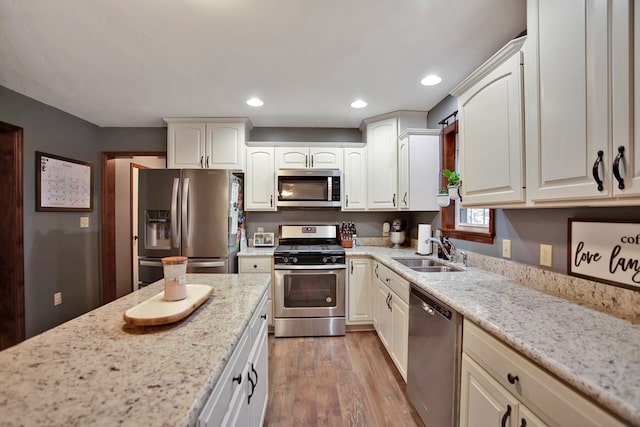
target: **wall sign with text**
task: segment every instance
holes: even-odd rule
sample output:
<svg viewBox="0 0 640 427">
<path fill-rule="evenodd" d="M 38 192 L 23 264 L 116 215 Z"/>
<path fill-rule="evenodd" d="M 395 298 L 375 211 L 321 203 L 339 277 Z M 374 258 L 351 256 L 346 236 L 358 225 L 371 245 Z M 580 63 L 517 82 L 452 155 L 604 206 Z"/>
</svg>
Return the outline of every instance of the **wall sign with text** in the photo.
<svg viewBox="0 0 640 427">
<path fill-rule="evenodd" d="M 640 290 L 640 221 L 569 219 L 569 230 L 568 271 L 570 275 L 581 277 L 631 289 Z"/>
</svg>

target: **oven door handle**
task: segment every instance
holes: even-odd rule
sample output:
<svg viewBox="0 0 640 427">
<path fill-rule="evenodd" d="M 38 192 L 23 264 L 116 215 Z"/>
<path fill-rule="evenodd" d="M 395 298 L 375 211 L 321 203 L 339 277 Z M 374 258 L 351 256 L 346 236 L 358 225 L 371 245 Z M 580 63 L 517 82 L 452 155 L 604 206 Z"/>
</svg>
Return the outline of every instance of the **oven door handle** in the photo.
<svg viewBox="0 0 640 427">
<path fill-rule="evenodd" d="M 336 264 L 326 265 L 274 265 L 274 270 L 342 270 L 347 268 L 346 264 Z"/>
</svg>

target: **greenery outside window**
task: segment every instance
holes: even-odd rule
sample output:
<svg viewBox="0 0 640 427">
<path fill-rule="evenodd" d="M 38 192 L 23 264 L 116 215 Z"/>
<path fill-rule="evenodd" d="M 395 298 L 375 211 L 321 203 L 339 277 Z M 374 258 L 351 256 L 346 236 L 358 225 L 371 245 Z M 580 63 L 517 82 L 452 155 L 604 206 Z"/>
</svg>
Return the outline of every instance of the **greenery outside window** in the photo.
<svg viewBox="0 0 640 427">
<path fill-rule="evenodd" d="M 485 208 L 463 208 L 459 200 L 441 209 L 441 228 L 443 235 L 452 238 L 491 244 L 495 235 L 494 226 L 494 210 Z M 442 154 L 443 152 L 442 165 L 443 169 L 458 170 L 457 165 L 458 156 L 457 153 L 457 144 L 458 122 L 445 126 L 441 133 Z M 441 186 L 446 188 L 446 180 L 443 176 Z M 462 176 L 462 182 L 464 186 L 464 176 Z"/>
</svg>

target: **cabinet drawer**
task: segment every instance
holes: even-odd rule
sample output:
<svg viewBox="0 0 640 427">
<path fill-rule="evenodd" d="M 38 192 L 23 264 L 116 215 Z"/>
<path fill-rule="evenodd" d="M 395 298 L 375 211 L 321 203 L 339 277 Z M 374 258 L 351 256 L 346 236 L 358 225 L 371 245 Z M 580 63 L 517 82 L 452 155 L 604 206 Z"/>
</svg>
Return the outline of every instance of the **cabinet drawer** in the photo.
<svg viewBox="0 0 640 427">
<path fill-rule="evenodd" d="M 272 257 L 239 257 L 239 273 L 271 273 L 272 269 Z"/>
<path fill-rule="evenodd" d="M 547 424 L 551 426 L 575 427 L 592 426 L 623 426 L 620 422 L 604 410 L 572 388 L 525 357 L 469 321 L 465 319 L 463 330 L 463 352 L 468 355 L 484 369 L 499 383 L 526 405 Z"/>
<path fill-rule="evenodd" d="M 267 322 L 267 312 L 268 310 L 267 305 L 267 301 L 268 291 L 262 298 L 260 304 L 259 302 L 258 307 L 251 320 L 249 326 L 250 341 L 249 342 L 250 346 L 254 345 L 257 341 L 261 331 L 264 328 L 266 328 Z"/>
<path fill-rule="evenodd" d="M 375 275 L 407 304 L 409 303 L 409 297 L 410 289 L 409 282 L 404 279 L 380 263 L 376 263 L 376 268 L 374 271 Z"/>
<path fill-rule="evenodd" d="M 228 410 L 230 402 L 237 387 L 244 386 L 242 382 L 247 381 L 243 374 L 246 365 L 248 360 L 250 350 L 249 335 L 246 331 L 242 336 L 237 346 L 233 352 L 228 363 L 214 388 L 198 418 L 198 426 L 220 426 L 223 419 Z M 232 378 L 241 378 L 240 383 Z"/>
</svg>

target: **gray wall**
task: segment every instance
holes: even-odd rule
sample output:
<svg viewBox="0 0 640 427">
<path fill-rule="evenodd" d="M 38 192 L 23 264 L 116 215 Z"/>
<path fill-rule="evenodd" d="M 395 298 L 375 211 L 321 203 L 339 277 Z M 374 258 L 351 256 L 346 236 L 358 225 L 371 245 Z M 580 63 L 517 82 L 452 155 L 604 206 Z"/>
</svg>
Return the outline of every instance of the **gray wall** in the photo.
<svg viewBox="0 0 640 427">
<path fill-rule="evenodd" d="M 160 127 L 154 128 L 150 127 L 140 128 L 121 127 L 117 128 L 111 127 L 107 127 L 99 129 L 99 151 L 111 152 L 122 151 L 145 151 L 166 152 L 167 136 L 167 131 L 166 127 Z"/>
<path fill-rule="evenodd" d="M 99 271 L 100 167 L 97 146 L 100 131 L 98 127 L 71 115 L 0 86 L 0 120 L 23 128 L 24 147 L 24 247 L 26 336 L 30 337 L 98 306 L 100 301 Z M 47 153 L 94 163 L 93 212 L 35 212 L 35 151 L 42 151 Z M 80 216 L 88 216 L 91 227 L 80 229 Z M 54 292 L 62 292 L 62 305 L 53 306 Z"/>
<path fill-rule="evenodd" d="M 631 219 L 640 220 L 640 209 L 636 207 L 621 207 L 601 208 L 584 207 L 580 208 L 559 208 L 495 209 L 495 222 L 496 236 L 493 244 L 485 244 L 456 240 L 457 247 L 485 255 L 500 258 L 502 257 L 502 239 L 511 239 L 513 261 L 539 266 L 539 244 L 552 244 L 553 248 L 551 270 L 563 273 L 567 273 L 568 218 L 608 219 Z M 437 123 L 457 109 L 457 98 L 450 96 L 444 99 L 428 113 L 428 128 L 440 128 Z M 439 216 L 434 219 L 432 226 L 434 230 L 441 226 Z"/>
</svg>

